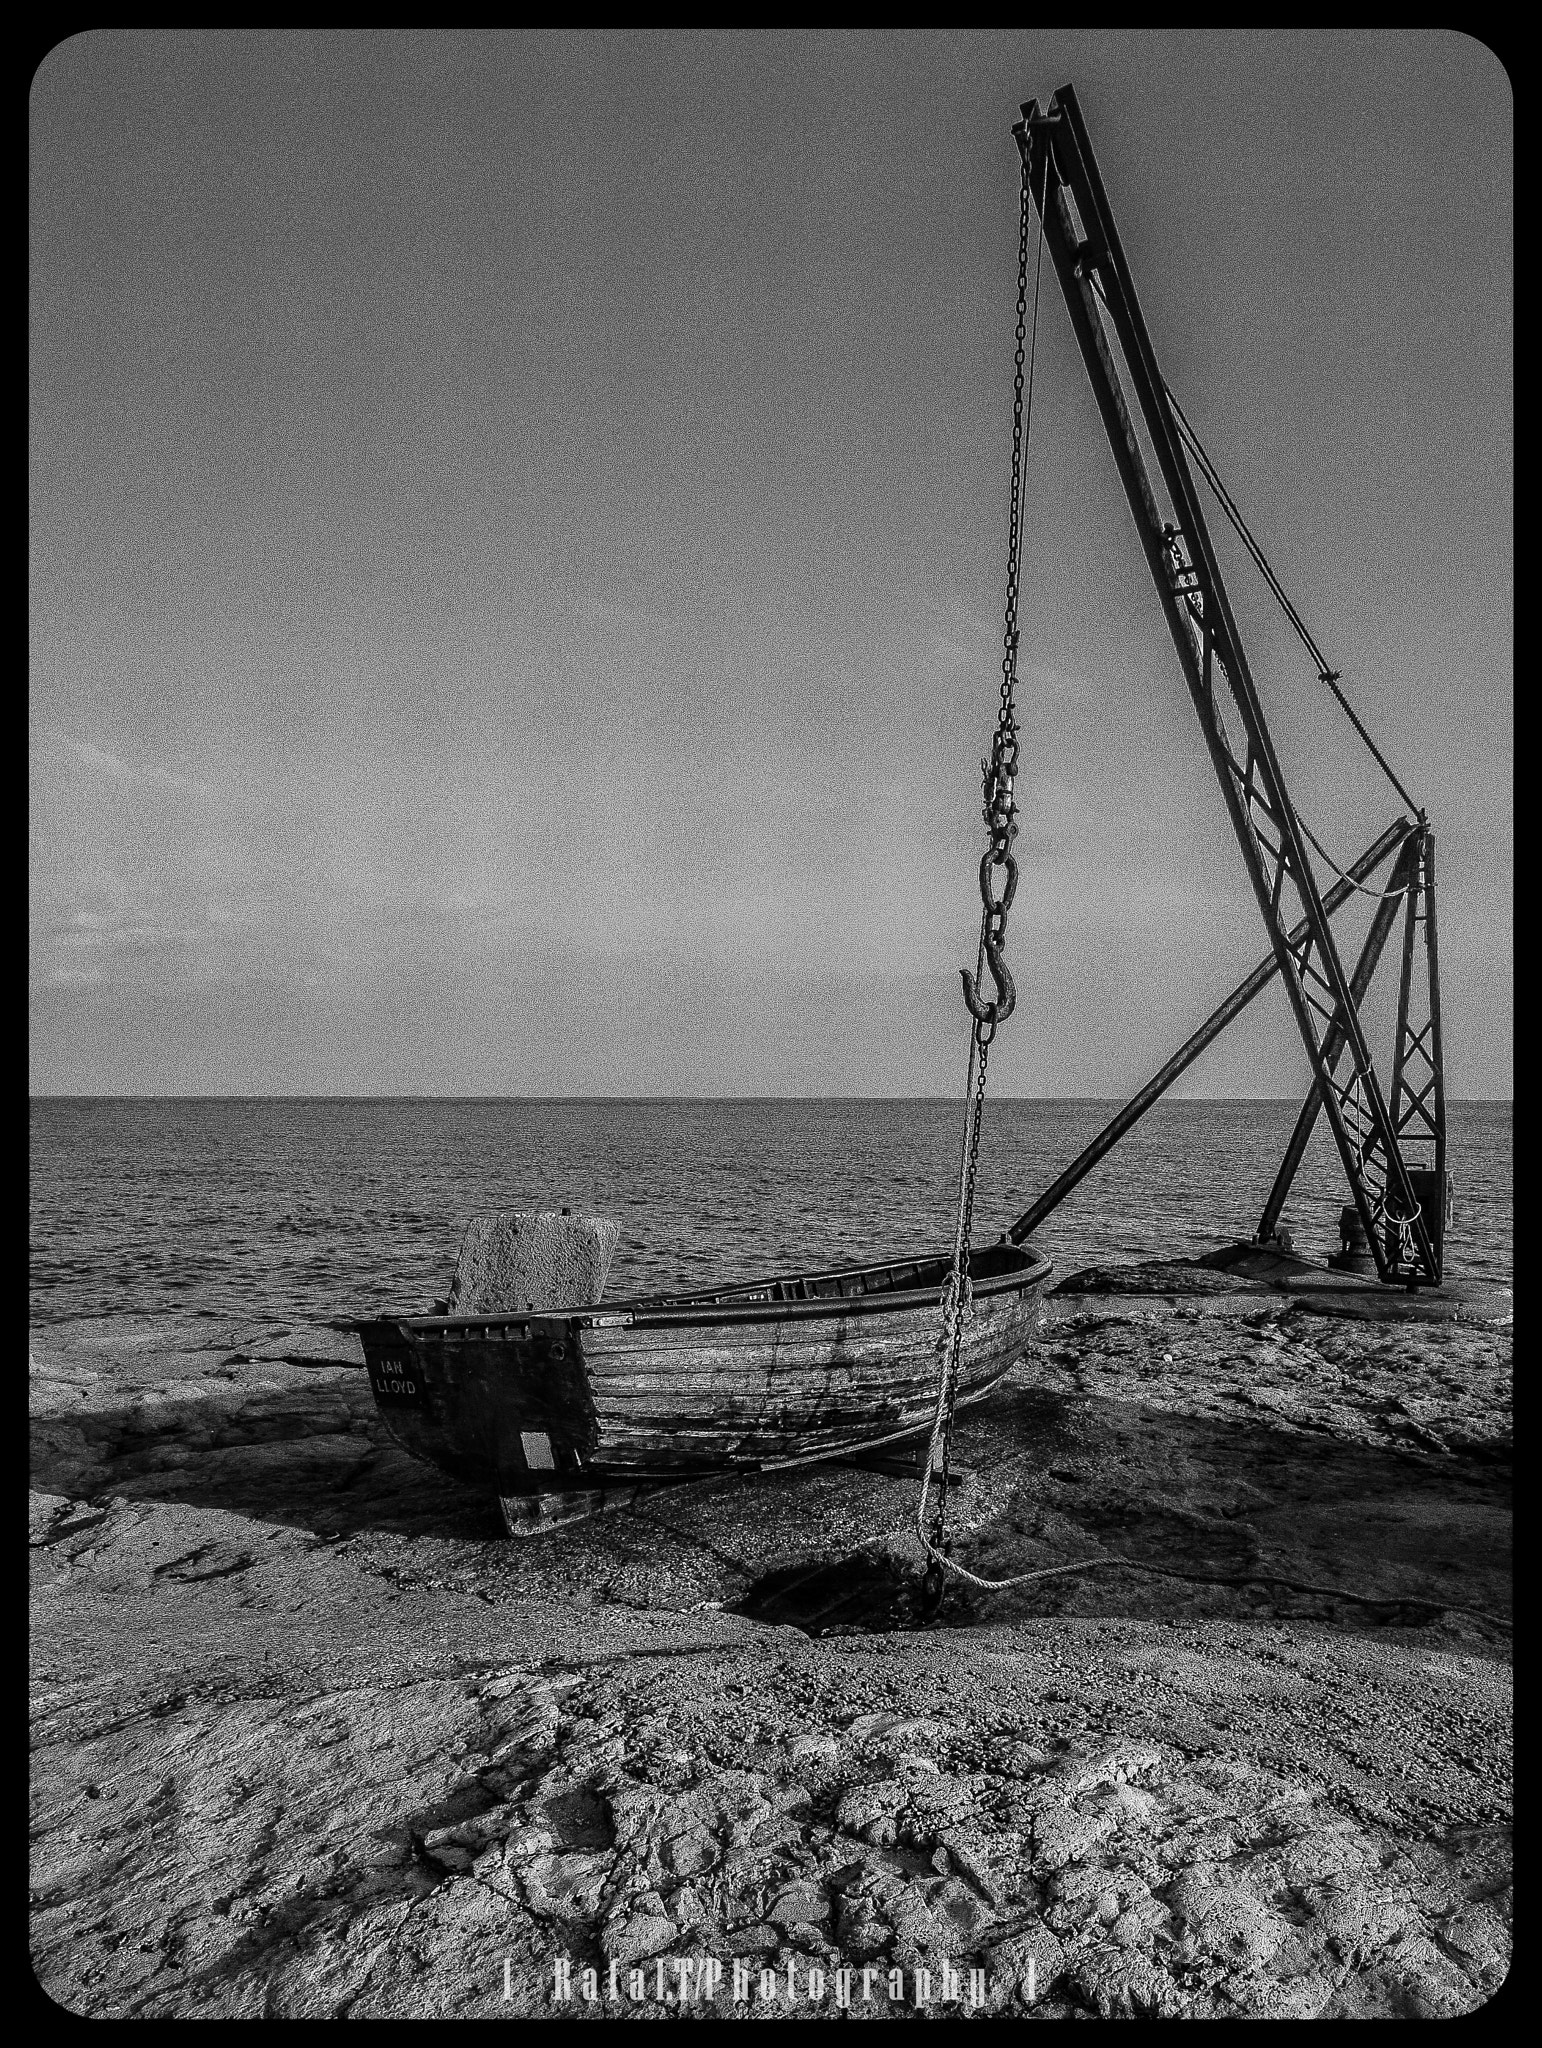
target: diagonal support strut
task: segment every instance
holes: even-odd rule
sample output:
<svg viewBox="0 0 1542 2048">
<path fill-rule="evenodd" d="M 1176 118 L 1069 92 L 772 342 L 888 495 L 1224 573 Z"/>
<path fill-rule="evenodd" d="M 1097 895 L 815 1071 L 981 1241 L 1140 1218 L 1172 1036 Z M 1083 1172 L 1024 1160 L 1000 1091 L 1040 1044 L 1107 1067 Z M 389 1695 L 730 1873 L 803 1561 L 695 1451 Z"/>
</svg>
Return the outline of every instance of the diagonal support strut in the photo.
<svg viewBox="0 0 1542 2048">
<path fill-rule="evenodd" d="M 1012 1243 L 1020 1243 L 1029 1237 L 1229 1023 L 1240 1014 L 1279 971 L 1279 961 L 1272 952 L 1236 987 L 1171 1059 L 1121 1110 L 1005 1233 Z M 1337 882 L 1322 898 L 1325 911 L 1332 915 L 1350 898 L 1354 883 L 1364 883 L 1393 852 L 1406 846 L 1417 830 L 1405 819 L 1399 819 L 1348 869 L 1350 879 Z M 1387 930 L 1396 912 L 1396 900 L 1378 907 L 1378 917 L 1387 909 Z M 1299 943 L 1306 931 L 1304 923 L 1289 934 L 1291 943 Z"/>
</svg>

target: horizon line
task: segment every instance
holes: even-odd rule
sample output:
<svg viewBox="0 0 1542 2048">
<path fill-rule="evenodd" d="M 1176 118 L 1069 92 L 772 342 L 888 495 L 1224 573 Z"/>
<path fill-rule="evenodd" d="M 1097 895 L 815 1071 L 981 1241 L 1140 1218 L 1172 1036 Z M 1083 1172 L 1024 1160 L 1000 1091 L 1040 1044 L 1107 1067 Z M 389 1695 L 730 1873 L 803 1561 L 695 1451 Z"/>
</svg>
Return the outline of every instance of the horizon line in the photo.
<svg viewBox="0 0 1542 2048">
<path fill-rule="evenodd" d="M 65 1101 L 224 1102 L 387 1102 L 502 1103 L 659 1102 L 663 1103 L 870 1102 L 952 1103 L 963 1099 L 956 1094 L 793 1094 L 685 1095 L 661 1093 L 623 1094 L 479 1094 L 226 1092 L 154 1093 L 147 1091 L 81 1091 L 29 1092 L 29 1104 Z M 1163 1103 L 1193 1106 L 1257 1103 L 1300 1103 L 1300 1092 L 1274 1096 L 1165 1097 Z M 1094 1104 L 1123 1103 L 1131 1098 L 1125 1096 L 994 1094 L 991 1100 L 1041 1103 Z M 1448 1105 L 1513 1106 L 1514 1096 L 1480 1096 L 1447 1096 Z"/>
</svg>

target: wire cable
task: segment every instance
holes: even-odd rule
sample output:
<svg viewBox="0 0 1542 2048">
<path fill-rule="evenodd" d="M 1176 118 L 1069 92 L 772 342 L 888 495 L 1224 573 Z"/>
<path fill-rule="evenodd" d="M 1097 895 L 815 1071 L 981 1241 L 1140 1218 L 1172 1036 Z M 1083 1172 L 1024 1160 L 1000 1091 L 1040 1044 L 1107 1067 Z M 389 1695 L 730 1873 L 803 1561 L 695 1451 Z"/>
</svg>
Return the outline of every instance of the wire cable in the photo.
<svg viewBox="0 0 1542 2048">
<path fill-rule="evenodd" d="M 1333 669 L 1293 604 L 1210 459 L 1176 397 L 1164 380 L 1164 388 L 1183 438 L 1222 509 L 1313 660 L 1321 681 L 1328 687 L 1387 778 L 1406 804 L 1422 817 L 1424 809 L 1416 803 L 1386 759 L 1339 686 L 1340 672 Z"/>
<path fill-rule="evenodd" d="M 1331 691 L 1356 731 L 1400 797 L 1422 819 L 1425 809 L 1416 803 L 1386 759 L 1339 686 L 1341 672 L 1333 669 L 1285 590 L 1214 465 L 1172 389 L 1163 378 L 1161 382 L 1183 440 L 1221 508 L 1312 659 L 1321 682 Z M 1089 275 L 1091 287 L 1111 319 L 1115 316 L 1097 277 Z"/>
</svg>

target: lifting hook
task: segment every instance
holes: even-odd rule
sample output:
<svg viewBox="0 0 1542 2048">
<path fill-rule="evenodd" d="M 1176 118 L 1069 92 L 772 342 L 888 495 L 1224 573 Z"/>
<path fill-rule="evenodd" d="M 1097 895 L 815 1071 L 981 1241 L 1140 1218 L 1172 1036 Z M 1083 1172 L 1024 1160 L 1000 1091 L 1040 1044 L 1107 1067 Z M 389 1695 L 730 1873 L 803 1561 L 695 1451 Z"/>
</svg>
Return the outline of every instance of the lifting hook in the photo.
<svg viewBox="0 0 1542 2048">
<path fill-rule="evenodd" d="M 997 999 L 993 1002 L 981 1001 L 975 976 L 967 969 L 960 969 L 966 1006 L 977 1022 L 994 1026 L 1010 1016 L 1015 1005 L 1015 988 L 1012 976 L 1004 960 L 999 943 L 988 936 L 984 943 L 985 960 L 996 985 Z"/>
</svg>

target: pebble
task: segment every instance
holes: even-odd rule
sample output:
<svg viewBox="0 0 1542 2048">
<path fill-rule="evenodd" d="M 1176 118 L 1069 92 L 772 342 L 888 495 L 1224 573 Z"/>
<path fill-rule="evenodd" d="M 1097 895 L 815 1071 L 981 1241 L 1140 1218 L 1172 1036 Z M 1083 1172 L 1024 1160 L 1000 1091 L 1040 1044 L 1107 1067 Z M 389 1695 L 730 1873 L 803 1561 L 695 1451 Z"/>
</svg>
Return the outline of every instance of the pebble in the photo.
<svg viewBox="0 0 1542 2048">
<path fill-rule="evenodd" d="M 654 1956 L 672 1942 L 679 1931 L 674 1921 L 661 1915 L 637 1914 L 606 1926 L 600 1934 L 600 1946 L 607 1959 L 624 1965 Z"/>
</svg>

